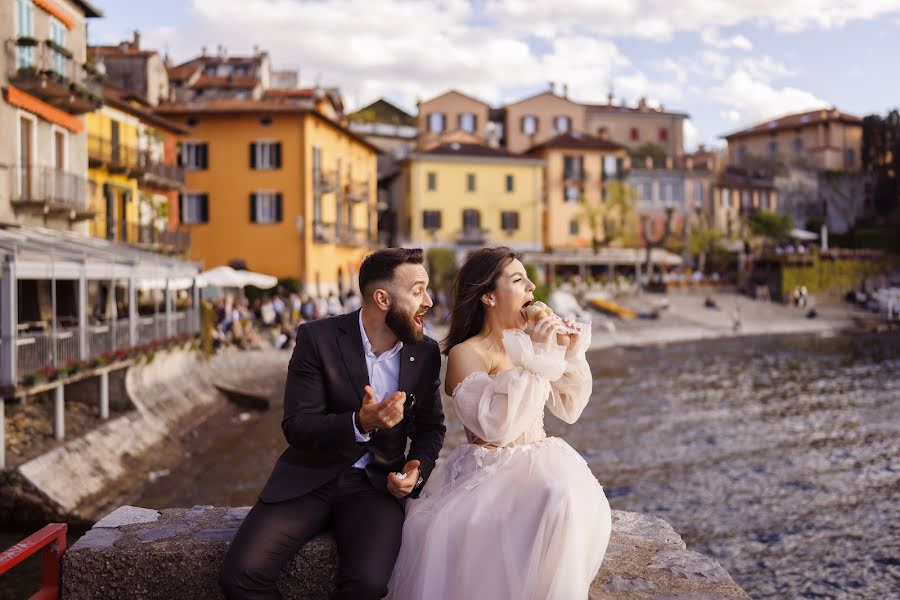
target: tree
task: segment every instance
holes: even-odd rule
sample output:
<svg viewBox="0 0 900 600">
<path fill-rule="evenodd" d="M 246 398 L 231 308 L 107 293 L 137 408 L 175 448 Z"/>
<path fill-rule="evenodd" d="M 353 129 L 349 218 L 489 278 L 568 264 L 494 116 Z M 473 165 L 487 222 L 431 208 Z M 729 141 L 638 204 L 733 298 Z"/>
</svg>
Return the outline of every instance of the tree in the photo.
<svg viewBox="0 0 900 600">
<path fill-rule="evenodd" d="M 750 215 L 748 221 L 749 230 L 754 235 L 775 241 L 786 238 L 794 227 L 793 220 L 790 215 L 783 215 L 779 213 L 761 210 L 757 210 Z"/>
<path fill-rule="evenodd" d="M 702 210 L 697 210 L 697 219 L 685 227 L 688 229 L 686 248 L 687 252 L 698 257 L 698 269 L 701 273 L 705 272 L 707 256 L 713 253 L 719 246 L 721 241 L 725 236 L 724 232 L 713 227 L 710 223 L 709 218 Z"/>
<path fill-rule="evenodd" d="M 646 250 L 645 265 L 645 272 L 649 279 L 652 269 L 652 249 L 661 247 L 665 244 L 672 232 L 672 224 L 674 213 L 674 208 L 670 206 L 665 209 L 666 216 L 663 226 L 663 230 L 660 236 L 653 237 L 653 223 L 648 215 L 641 215 L 641 222 L 642 225 L 641 232 Z"/>
<path fill-rule="evenodd" d="M 894 213 L 900 205 L 900 186 L 897 181 L 900 176 L 900 112 L 895 108 L 885 117 L 874 115 L 866 116 L 863 120 L 862 153 L 862 168 L 872 182 L 870 189 L 870 201 L 880 217 L 888 217 Z"/>
<path fill-rule="evenodd" d="M 636 207 L 638 192 L 633 186 L 619 181 L 608 182 L 606 189 L 606 201 L 599 205 L 592 205 L 585 202 L 581 217 L 587 224 L 591 232 L 593 251 L 598 254 L 601 248 L 609 246 L 613 241 L 623 237 L 627 229 L 627 222 Z M 602 226 L 603 232 L 602 240 L 598 233 Z"/>
<path fill-rule="evenodd" d="M 647 142 L 629 152 L 632 162 L 633 168 L 644 168 L 647 156 L 652 158 L 654 168 L 661 168 L 665 166 L 666 158 L 666 154 L 664 149 L 651 142 Z"/>
</svg>

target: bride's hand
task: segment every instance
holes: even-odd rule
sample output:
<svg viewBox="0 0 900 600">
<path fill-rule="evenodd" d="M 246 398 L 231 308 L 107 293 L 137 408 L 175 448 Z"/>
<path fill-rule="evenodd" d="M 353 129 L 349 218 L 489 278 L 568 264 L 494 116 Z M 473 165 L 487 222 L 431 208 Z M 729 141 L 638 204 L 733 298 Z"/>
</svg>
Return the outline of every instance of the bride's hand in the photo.
<svg viewBox="0 0 900 600">
<path fill-rule="evenodd" d="M 547 316 L 538 321 L 531 330 L 530 335 L 533 343 L 538 344 L 544 344 L 550 341 L 550 340 L 559 327 L 560 324 L 558 320 L 555 316 Z"/>
<path fill-rule="evenodd" d="M 559 345 L 566 348 L 566 356 L 568 357 L 577 344 L 581 334 L 580 325 L 568 319 L 563 319 L 562 324 L 571 332 L 577 332 L 575 333 L 559 333 L 557 336 L 557 341 Z"/>
</svg>

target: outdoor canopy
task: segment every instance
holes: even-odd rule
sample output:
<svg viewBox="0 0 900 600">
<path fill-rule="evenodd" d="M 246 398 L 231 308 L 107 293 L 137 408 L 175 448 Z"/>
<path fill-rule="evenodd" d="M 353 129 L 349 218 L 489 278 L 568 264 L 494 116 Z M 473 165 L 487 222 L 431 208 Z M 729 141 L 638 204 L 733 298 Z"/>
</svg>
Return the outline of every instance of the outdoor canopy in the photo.
<svg viewBox="0 0 900 600">
<path fill-rule="evenodd" d="M 199 274 L 198 279 L 200 286 L 205 287 L 218 287 L 222 288 L 233 287 L 243 287 L 247 285 L 251 285 L 261 289 L 270 289 L 277 285 L 277 278 L 273 276 L 249 271 L 236 270 L 228 266 L 219 266 Z"/>
<path fill-rule="evenodd" d="M 814 240 L 818 239 L 818 235 L 812 232 L 803 229 L 793 228 L 790 233 L 789 236 L 794 239 L 807 241 L 810 240 Z"/>
</svg>

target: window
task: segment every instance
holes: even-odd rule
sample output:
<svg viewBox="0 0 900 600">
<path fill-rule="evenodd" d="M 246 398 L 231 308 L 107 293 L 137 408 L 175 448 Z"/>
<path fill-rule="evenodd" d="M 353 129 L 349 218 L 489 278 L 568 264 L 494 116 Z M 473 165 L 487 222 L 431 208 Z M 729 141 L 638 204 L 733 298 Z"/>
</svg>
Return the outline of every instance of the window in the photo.
<svg viewBox="0 0 900 600">
<path fill-rule="evenodd" d="M 446 122 L 446 117 L 444 113 L 437 112 L 437 113 L 428 113 L 428 131 L 431 133 L 441 133 L 445 130 Z"/>
<path fill-rule="evenodd" d="M 769 192 L 765 190 L 760 192 L 760 208 L 764 210 L 770 210 L 769 203 Z"/>
<path fill-rule="evenodd" d="M 560 134 L 569 132 L 571 129 L 571 118 L 567 116 L 558 116 L 554 118 L 554 128 L 556 132 Z"/>
<path fill-rule="evenodd" d="M 203 70 L 204 75 L 208 75 L 213 76 L 216 74 L 216 66 L 214 65 L 208 65 L 204 67 L 204 72 Z"/>
<path fill-rule="evenodd" d="M 477 126 L 477 118 L 475 114 L 471 113 L 461 113 L 458 117 L 458 126 L 460 130 L 470 133 L 475 133 Z"/>
<path fill-rule="evenodd" d="M 694 198 L 695 206 L 702 207 L 704 200 L 704 192 L 702 183 L 697 180 L 694 184 Z"/>
<path fill-rule="evenodd" d="M 664 127 L 663 127 L 659 129 L 659 140 L 662 141 L 667 141 L 668 139 L 668 129 Z"/>
<path fill-rule="evenodd" d="M 642 189 L 642 200 L 648 203 L 652 203 L 654 199 L 653 196 L 653 186 L 652 182 L 643 182 Z"/>
<path fill-rule="evenodd" d="M 208 168 L 208 144 L 200 142 L 182 142 L 181 147 L 181 152 L 179 156 L 179 162 L 186 170 L 202 170 Z"/>
<path fill-rule="evenodd" d="M 514 192 L 514 176 L 510 174 L 506 176 L 506 192 L 510 193 Z"/>
<path fill-rule="evenodd" d="M 723 208 L 730 208 L 730 189 L 721 189 L 721 204 Z"/>
<path fill-rule="evenodd" d="M 578 186 L 565 186 L 565 202 L 570 203 L 576 203 L 580 201 L 581 197 L 581 191 Z"/>
<path fill-rule="evenodd" d="M 850 148 L 845 150 L 845 157 L 844 164 L 845 168 L 853 168 L 856 166 L 855 155 L 855 150 L 852 148 Z"/>
<path fill-rule="evenodd" d="M 437 210 L 425 210 L 423 213 L 423 228 L 430 231 L 434 231 L 441 228 L 441 211 Z"/>
<path fill-rule="evenodd" d="M 250 193 L 250 221 L 254 223 L 267 224 L 282 222 L 282 193 L 267 191 L 265 192 Z"/>
<path fill-rule="evenodd" d="M 519 229 L 519 213 L 516 211 L 501 211 L 501 229 L 508 233 L 511 233 Z"/>
<path fill-rule="evenodd" d="M 16 0 L 16 34 L 18 38 L 27 37 L 33 37 L 33 16 L 34 8 L 32 0 Z M 35 63 L 34 55 L 35 51 L 34 46 L 19 46 L 17 52 L 17 67 L 21 68 L 26 67 L 33 66 Z"/>
<path fill-rule="evenodd" d="M 748 155 L 748 149 L 746 145 L 741 145 L 738 149 L 737 154 L 739 163 L 745 161 Z"/>
<path fill-rule="evenodd" d="M 778 142 L 773 140 L 768 143 L 767 150 L 769 155 L 772 156 L 777 155 L 779 151 L 779 146 Z"/>
<path fill-rule="evenodd" d="M 65 48 L 66 40 L 66 27 L 56 17 L 50 16 L 50 38 L 52 42 L 61 48 Z M 52 48 L 52 68 L 58 75 L 66 76 L 66 64 L 67 56 L 57 48 Z"/>
<path fill-rule="evenodd" d="M 475 209 L 465 209 L 462 211 L 463 223 L 463 229 L 480 229 L 480 212 Z"/>
<path fill-rule="evenodd" d="M 53 132 L 54 144 L 54 167 L 59 171 L 64 171 L 66 167 L 66 135 L 64 130 L 54 128 Z"/>
<path fill-rule="evenodd" d="M 584 172 L 583 165 L 584 161 L 583 156 L 578 156 L 566 155 L 563 157 L 564 169 L 564 180 L 569 181 L 571 180 L 580 181 L 584 180 Z"/>
<path fill-rule="evenodd" d="M 434 172 L 428 172 L 427 177 L 427 187 L 428 191 L 436 191 L 437 185 L 437 174 Z"/>
<path fill-rule="evenodd" d="M 748 190 L 741 190 L 741 207 L 745 210 L 749 210 L 751 206 L 751 192 Z"/>
<path fill-rule="evenodd" d="M 467 192 L 476 192 L 476 177 L 474 173 L 467 173 Z"/>
<path fill-rule="evenodd" d="M 634 127 L 633 126 L 630 130 L 630 139 L 633 141 L 638 141 L 639 139 L 639 132 L 638 128 Z"/>
<path fill-rule="evenodd" d="M 682 207 L 684 203 L 684 184 L 682 181 L 672 182 L 672 202 Z"/>
<path fill-rule="evenodd" d="M 569 227 L 571 236 L 572 235 L 578 235 L 579 233 L 579 221 L 576 219 L 574 219 L 570 221 L 570 227 Z"/>
<path fill-rule="evenodd" d="M 792 140 L 791 145 L 791 149 L 794 154 L 801 154 L 804 150 L 804 141 L 802 137 L 797 137 Z"/>
<path fill-rule="evenodd" d="M 281 142 L 255 142 L 250 144 L 250 168 L 256 170 L 269 170 L 281 168 Z"/>
<path fill-rule="evenodd" d="M 613 177 L 617 174 L 619 170 L 619 166 L 618 161 L 616 157 L 607 155 L 603 157 L 602 165 L 602 169 L 604 180 L 608 178 Z"/>
<path fill-rule="evenodd" d="M 314 146 L 312 148 L 312 174 L 315 192 L 313 196 L 313 220 L 316 224 L 321 223 L 322 219 L 321 202 L 321 194 L 317 189 L 321 176 L 321 148 Z"/>
<path fill-rule="evenodd" d="M 521 132 L 527 135 L 533 135 L 537 133 L 538 127 L 538 118 L 533 115 L 526 115 L 521 118 Z"/>
<path fill-rule="evenodd" d="M 672 202 L 672 194 L 671 192 L 672 184 L 667 182 L 659 182 L 660 198 L 661 204 L 667 205 Z"/>
<path fill-rule="evenodd" d="M 208 205 L 208 195 L 203 193 L 185 193 L 180 195 L 179 209 L 180 221 L 183 224 L 200 224 L 209 222 Z"/>
</svg>

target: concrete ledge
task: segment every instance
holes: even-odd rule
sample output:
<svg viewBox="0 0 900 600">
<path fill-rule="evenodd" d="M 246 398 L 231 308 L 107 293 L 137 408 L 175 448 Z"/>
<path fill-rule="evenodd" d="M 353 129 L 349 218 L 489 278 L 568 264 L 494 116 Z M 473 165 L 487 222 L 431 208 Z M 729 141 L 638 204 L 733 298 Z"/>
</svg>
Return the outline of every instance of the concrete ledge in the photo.
<svg viewBox="0 0 900 600">
<path fill-rule="evenodd" d="M 227 547 L 250 508 L 221 508 L 202 506 L 185 509 L 154 510 L 124 506 L 103 518 L 68 550 L 63 559 L 63 597 L 69 600 L 97 600 L 129 598 L 135 600 L 213 599 L 222 597 L 217 584 L 218 570 Z M 749 598 L 715 560 L 687 549 L 680 536 L 662 519 L 637 513 L 613 511 L 613 533 L 603 567 L 591 586 L 591 600 L 634 599 L 730 600 Z M 285 598 L 300 600 L 324 599 L 330 597 L 337 563 L 336 549 L 330 534 L 324 534 L 307 543 L 286 566 L 279 580 L 279 587 Z"/>
</svg>

